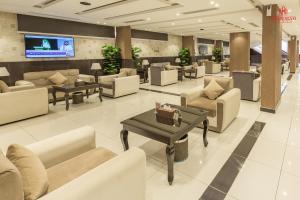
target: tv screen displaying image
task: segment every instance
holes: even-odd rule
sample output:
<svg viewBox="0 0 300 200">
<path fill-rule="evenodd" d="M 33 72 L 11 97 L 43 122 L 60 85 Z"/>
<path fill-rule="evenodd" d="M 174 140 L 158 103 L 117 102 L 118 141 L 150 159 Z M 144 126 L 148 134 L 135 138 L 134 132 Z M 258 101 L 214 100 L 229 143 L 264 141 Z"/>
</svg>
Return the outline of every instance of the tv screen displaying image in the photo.
<svg viewBox="0 0 300 200">
<path fill-rule="evenodd" d="M 75 56 L 74 45 L 74 39 L 71 37 L 46 36 L 38 35 L 25 35 L 25 54 L 27 58 L 54 58 L 61 57 L 59 58 L 68 57 L 73 57 Z"/>
</svg>

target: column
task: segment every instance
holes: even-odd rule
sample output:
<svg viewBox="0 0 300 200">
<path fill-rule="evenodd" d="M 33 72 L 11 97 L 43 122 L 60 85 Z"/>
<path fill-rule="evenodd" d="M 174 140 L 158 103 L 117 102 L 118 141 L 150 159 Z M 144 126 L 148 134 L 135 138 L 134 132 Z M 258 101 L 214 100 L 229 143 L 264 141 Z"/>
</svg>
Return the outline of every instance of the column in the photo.
<svg viewBox="0 0 300 200">
<path fill-rule="evenodd" d="M 237 33 L 230 33 L 230 72 L 235 71 L 249 71 L 250 67 L 250 32 L 239 32 Z"/>
<path fill-rule="evenodd" d="M 132 52 L 131 47 L 132 49 L 131 38 L 131 27 L 129 26 L 122 26 L 116 28 L 116 46 L 120 48 L 121 48 L 122 62 L 122 67 L 133 67 Z"/>
<path fill-rule="evenodd" d="M 188 48 L 190 50 L 190 54 L 191 56 L 192 62 L 195 62 L 196 58 L 195 59 L 196 54 L 195 49 L 195 40 L 193 36 L 182 36 L 182 47 L 184 48 Z"/>
<path fill-rule="evenodd" d="M 290 61 L 290 73 L 295 73 L 298 60 L 297 57 L 297 52 L 298 54 L 297 48 L 298 44 L 297 46 L 297 37 L 295 36 L 291 36 L 291 38 L 288 43 L 288 57 Z"/>
<path fill-rule="evenodd" d="M 276 109 L 281 97 L 281 51 L 282 29 L 281 22 L 275 19 L 279 10 L 278 5 L 274 4 L 273 5 L 263 6 L 263 17 L 262 46 L 262 74 L 261 91 L 262 95 L 261 100 L 261 111 L 275 113 Z"/>
<path fill-rule="evenodd" d="M 297 40 L 297 54 L 296 59 L 297 57 L 296 67 L 296 71 L 299 65 L 299 40 Z"/>
</svg>

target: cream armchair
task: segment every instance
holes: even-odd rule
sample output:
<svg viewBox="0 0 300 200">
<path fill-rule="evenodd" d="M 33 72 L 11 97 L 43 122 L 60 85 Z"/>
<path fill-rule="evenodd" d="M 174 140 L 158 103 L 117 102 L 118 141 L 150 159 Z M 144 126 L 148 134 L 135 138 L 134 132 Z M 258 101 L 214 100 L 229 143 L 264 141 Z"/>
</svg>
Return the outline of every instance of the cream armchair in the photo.
<svg viewBox="0 0 300 200">
<path fill-rule="evenodd" d="M 8 92 L 0 93 L 0 102 L 1 108 L 0 121 L 0 125 L 17 121 L 37 116 L 47 114 L 49 109 L 48 108 L 48 92 L 47 88 L 37 88 L 31 83 L 24 81 L 17 81 L 16 86 L 8 87 Z"/>
<path fill-rule="evenodd" d="M 184 76 L 187 77 L 192 78 L 190 77 L 196 78 L 200 78 L 205 76 L 205 66 L 198 66 L 198 64 L 196 68 L 195 66 L 195 73 L 189 73 L 185 72 Z M 193 66 L 191 65 L 189 66 L 184 66 L 184 70 L 188 70 L 193 68 Z"/>
<path fill-rule="evenodd" d="M 138 75 L 136 75 L 136 70 L 134 69 L 125 68 L 121 69 L 120 74 L 119 74 L 104 76 L 99 77 L 99 84 L 100 82 L 102 89 L 103 87 L 103 95 L 106 96 L 110 97 L 115 98 L 135 93 L 137 93 L 139 90 L 140 79 Z M 127 74 L 123 76 L 121 74 Z"/>
<path fill-rule="evenodd" d="M 202 90 L 202 86 L 197 87 L 181 94 L 181 105 L 184 106 L 197 108 L 209 111 L 209 129 L 216 132 L 222 133 L 238 115 L 240 107 L 240 103 L 241 95 L 240 89 L 233 88 L 233 82 L 232 78 L 218 77 L 204 77 L 204 87 L 206 87 L 212 79 L 215 79 L 216 81 L 225 91 L 221 96 L 214 100 L 210 100 L 203 94 Z"/>
<path fill-rule="evenodd" d="M 241 99 L 246 100 L 253 101 L 257 101 L 260 99 L 261 95 L 261 78 L 259 74 L 258 73 L 242 71 L 234 71 L 233 70 L 232 75 L 234 82 L 234 86 L 235 88 L 239 88 L 241 91 Z"/>
<path fill-rule="evenodd" d="M 37 155 L 46 168 L 49 186 L 47 194 L 39 198 L 39 200 L 116 200 L 124 199 L 139 200 L 145 200 L 146 184 L 146 157 L 143 151 L 136 148 L 132 148 L 128 151 L 117 155 L 109 150 L 101 147 L 96 148 L 96 139 L 95 130 L 90 127 L 84 127 L 41 141 L 40 141 L 27 146 L 33 153 Z M 16 199 L 15 193 L 20 193 L 21 188 L 13 184 L 21 182 L 0 173 L 0 183 L 4 185 L 8 188 L 16 187 L 14 192 L 5 191 L 0 188 L 0 199 Z M 5 172 L 5 168 L 7 164 L 0 163 L 0 169 Z"/>
<path fill-rule="evenodd" d="M 167 63 L 153 63 L 149 69 L 149 78 L 151 85 L 164 86 L 177 83 L 178 81 L 178 72 L 177 67 L 173 66 L 174 67 L 170 66 L 170 69 L 166 69 L 166 66 L 170 64 Z"/>
<path fill-rule="evenodd" d="M 206 74 L 213 74 L 220 73 L 221 71 L 221 64 L 213 62 L 214 61 L 207 61 L 203 62 L 205 63 L 205 70 Z"/>
</svg>

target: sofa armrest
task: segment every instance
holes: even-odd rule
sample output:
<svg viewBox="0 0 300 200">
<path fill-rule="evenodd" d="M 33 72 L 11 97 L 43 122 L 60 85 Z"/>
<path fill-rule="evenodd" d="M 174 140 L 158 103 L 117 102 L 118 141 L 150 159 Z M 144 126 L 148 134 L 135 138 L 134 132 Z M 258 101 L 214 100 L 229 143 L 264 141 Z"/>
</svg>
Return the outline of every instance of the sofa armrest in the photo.
<svg viewBox="0 0 300 200">
<path fill-rule="evenodd" d="M 33 83 L 29 81 L 23 80 L 19 80 L 15 82 L 15 86 L 19 86 L 28 85 L 33 85 L 34 87 L 34 83 Z"/>
<path fill-rule="evenodd" d="M 116 73 L 115 75 L 101 76 L 99 78 L 99 83 L 104 82 L 109 82 L 114 81 L 115 78 L 118 78 L 118 76 Z"/>
<path fill-rule="evenodd" d="M 174 70 L 169 70 L 161 71 L 161 84 L 162 86 L 178 82 L 178 70 L 176 69 Z"/>
<path fill-rule="evenodd" d="M 253 80 L 253 101 L 258 101 L 261 96 L 261 77 L 258 78 Z"/>
<path fill-rule="evenodd" d="M 181 105 L 183 106 L 187 106 L 188 103 L 201 96 L 202 96 L 203 92 L 203 87 L 201 86 L 197 86 L 199 87 L 196 87 L 185 92 L 181 93 Z"/>
<path fill-rule="evenodd" d="M 131 76 L 116 78 L 114 82 L 114 97 L 118 97 L 121 96 L 138 92 L 139 90 L 140 79 L 138 75 L 133 75 L 135 76 Z"/>
<path fill-rule="evenodd" d="M 12 92 L 20 91 L 24 90 L 33 89 L 35 88 L 35 85 L 31 84 L 31 86 L 29 83 L 28 85 L 24 85 L 14 86 L 9 87 L 9 91 Z"/>
<path fill-rule="evenodd" d="M 221 122 L 220 132 L 222 132 L 237 116 L 239 112 L 240 108 L 241 93 L 240 89 L 236 88 L 234 88 L 229 91 L 221 96 L 217 99 L 217 115 L 221 115 L 223 116 L 218 116 L 218 119 L 222 119 Z M 219 110 L 221 106 L 222 110 Z"/>
<path fill-rule="evenodd" d="M 47 194 L 38 200 L 84 200 L 82 199 L 91 200 L 118 200 L 122 199 L 129 200 L 145 200 L 146 192 L 146 158 L 145 154 L 142 150 L 135 148 L 131 148 L 131 149 L 106 162 L 68 183 L 50 193 Z"/>
<path fill-rule="evenodd" d="M 66 133 L 55 136 L 26 146 L 37 155 L 38 155 L 41 160 L 47 169 L 48 168 L 69 159 L 95 148 L 96 147 L 95 136 L 95 130 L 91 127 L 87 126 L 73 130 Z"/>
<path fill-rule="evenodd" d="M 79 79 L 85 82 L 90 82 L 88 83 L 92 82 L 95 82 L 95 76 L 92 75 L 80 74 L 78 76 Z"/>
</svg>

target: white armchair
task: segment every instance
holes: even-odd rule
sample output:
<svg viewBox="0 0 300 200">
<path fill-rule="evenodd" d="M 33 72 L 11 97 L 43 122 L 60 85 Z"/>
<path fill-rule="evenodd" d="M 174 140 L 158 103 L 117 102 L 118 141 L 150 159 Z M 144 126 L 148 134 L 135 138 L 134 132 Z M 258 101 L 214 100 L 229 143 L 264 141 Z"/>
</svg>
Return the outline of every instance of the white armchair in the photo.
<svg viewBox="0 0 300 200">
<path fill-rule="evenodd" d="M 240 107 L 240 103 L 241 93 L 239 89 L 233 88 L 233 82 L 232 78 L 218 77 L 204 77 L 204 87 L 206 87 L 212 79 L 215 79 L 216 81 L 225 91 L 221 96 L 214 100 L 209 99 L 203 94 L 202 90 L 202 86 L 197 87 L 190 90 L 181 94 L 181 105 L 183 106 L 192 107 L 208 111 L 209 113 L 209 129 L 216 132 L 221 133 L 224 131 L 237 116 L 239 112 Z"/>
<path fill-rule="evenodd" d="M 196 78 L 200 78 L 205 76 L 205 66 L 198 66 L 196 67 L 195 68 L 195 73 L 191 73 L 185 72 L 184 76 L 187 77 L 192 78 L 190 77 Z M 189 70 L 193 68 L 193 66 L 191 65 L 190 66 L 186 66 L 185 65 L 184 70 Z"/>
<path fill-rule="evenodd" d="M 120 76 L 120 74 L 116 74 L 116 75 L 103 76 L 99 77 L 99 84 L 100 82 L 102 89 L 103 87 L 103 95 L 106 96 L 110 97 L 115 98 L 135 93 L 137 93 L 139 90 L 140 79 L 138 75 L 132 75 L 124 76 Z"/>
<path fill-rule="evenodd" d="M 150 73 L 149 78 L 151 85 L 164 86 L 176 83 L 178 82 L 178 71 L 176 68 L 168 69 L 170 70 L 165 69 L 165 64 L 163 63 L 154 63 L 156 64 L 152 64 L 149 70 Z"/>
<path fill-rule="evenodd" d="M 37 155 L 45 167 L 47 172 L 49 185 L 47 194 L 39 198 L 39 200 L 81 200 L 85 199 L 92 200 L 117 200 L 121 199 L 140 200 L 145 200 L 146 186 L 146 157 L 144 152 L 134 147 L 118 156 L 109 150 L 101 147 L 96 148 L 96 139 L 95 130 L 90 127 L 83 127 L 54 137 L 28 145 L 27 148 Z M 14 193 L 0 194 L 0 199 L 14 199 Z M 4 184 L 12 185 L 12 181 L 7 180 L 7 176 L 0 176 L 0 182 Z M 79 166 L 81 162 L 87 162 L 83 165 Z M 67 174 L 64 170 L 68 170 Z"/>
</svg>

